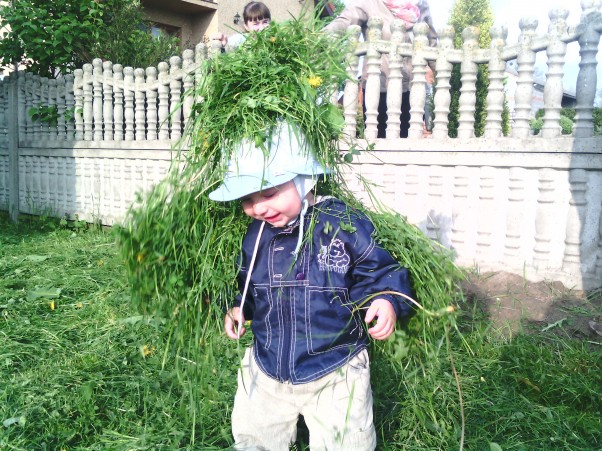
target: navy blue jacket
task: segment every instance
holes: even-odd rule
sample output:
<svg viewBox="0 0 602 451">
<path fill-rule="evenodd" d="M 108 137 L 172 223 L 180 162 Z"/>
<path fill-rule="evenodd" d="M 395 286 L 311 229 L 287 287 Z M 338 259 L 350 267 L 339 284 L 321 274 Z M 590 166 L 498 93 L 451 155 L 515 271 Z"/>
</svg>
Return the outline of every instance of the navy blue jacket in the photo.
<svg viewBox="0 0 602 451">
<path fill-rule="evenodd" d="M 395 291 L 412 296 L 407 270 L 401 267 L 388 252 L 378 246 L 374 239 L 374 226 L 364 214 L 352 209 L 338 199 L 330 198 L 309 208 L 305 217 L 306 240 L 295 259 L 293 252 L 297 244 L 299 229 L 299 219 L 293 225 L 279 228 L 266 223 L 261 238 L 244 307 L 245 319 L 252 319 L 252 329 L 254 336 L 254 355 L 257 363 L 266 374 L 277 380 L 300 384 L 315 380 L 339 368 L 367 346 L 368 339 L 364 317 L 369 301 L 358 308 L 369 295 L 383 291 Z M 242 293 L 261 221 L 254 220 L 251 224 L 243 241 L 240 271 L 238 281 Z M 378 295 L 392 303 L 398 318 L 408 315 L 411 307 L 400 296 Z M 240 306 L 242 298 L 239 294 L 235 305 Z M 308 232 L 313 225 L 313 233 Z"/>
</svg>

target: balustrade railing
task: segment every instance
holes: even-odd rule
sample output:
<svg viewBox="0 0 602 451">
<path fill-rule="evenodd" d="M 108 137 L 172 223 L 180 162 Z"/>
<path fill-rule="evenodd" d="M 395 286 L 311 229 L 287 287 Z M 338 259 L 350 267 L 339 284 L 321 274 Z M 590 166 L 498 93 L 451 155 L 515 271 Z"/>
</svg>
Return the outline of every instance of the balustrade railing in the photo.
<svg viewBox="0 0 602 451">
<path fill-rule="evenodd" d="M 574 133 L 575 137 L 588 137 L 594 134 L 592 115 L 597 83 L 596 59 L 602 26 L 602 16 L 597 2 L 586 0 L 580 22 L 575 28 L 567 25 L 568 10 L 551 10 L 548 33 L 536 35 L 537 21 L 523 18 L 519 23 L 520 33 L 517 44 L 507 44 L 507 29 L 495 26 L 490 30 L 491 44 L 487 49 L 478 48 L 478 29 L 471 27 L 463 30 L 463 48 L 455 49 L 453 45 L 454 30 L 448 25 L 439 30 L 439 43 L 435 48 L 428 45 L 426 23 L 414 26 L 414 43 L 402 43 L 403 22 L 393 22 L 391 40 L 381 40 L 382 20 L 376 17 L 369 20 L 367 41 L 359 42 L 360 27 L 351 26 L 348 33 L 355 49 L 348 59 L 350 78 L 344 87 L 346 134 L 356 136 L 358 85 L 356 77 L 361 56 L 365 59 L 366 77 L 364 93 L 366 110 L 365 138 L 376 139 L 377 111 L 381 88 L 380 67 L 381 54 L 387 54 L 390 60 L 387 94 L 388 114 L 387 139 L 398 138 L 402 82 L 402 59 L 412 57 L 413 77 L 410 94 L 411 112 L 409 138 L 422 139 L 427 62 L 436 65 L 435 117 L 432 138 L 447 138 L 450 101 L 450 82 L 453 65 L 459 65 L 461 74 L 458 138 L 474 138 L 474 118 L 478 65 L 487 65 L 490 80 L 487 97 L 487 114 L 484 138 L 502 137 L 502 115 L 504 103 L 504 73 L 507 61 L 516 60 L 518 72 L 511 137 L 524 138 L 531 135 L 532 104 L 535 60 L 540 51 L 548 58 L 544 97 L 545 116 L 540 138 L 553 138 L 561 135 L 560 114 L 563 91 L 562 79 L 568 43 L 578 42 L 580 56 Z M 182 55 L 145 69 L 126 67 L 97 59 L 70 74 L 56 80 L 38 77 L 28 73 L 13 74 L 1 83 L 0 104 L 6 106 L 6 93 L 9 83 L 17 83 L 19 95 L 18 118 L 20 140 L 31 144 L 40 143 L 44 145 L 66 140 L 101 141 L 134 141 L 179 140 L 191 109 L 193 98 L 188 97 L 181 103 L 182 93 L 194 86 L 200 64 L 215 50 L 200 43 L 195 50 L 185 50 Z M 57 124 L 31 119 L 29 112 L 41 106 L 55 108 Z M 0 115 L 0 124 L 6 121 Z"/>
</svg>

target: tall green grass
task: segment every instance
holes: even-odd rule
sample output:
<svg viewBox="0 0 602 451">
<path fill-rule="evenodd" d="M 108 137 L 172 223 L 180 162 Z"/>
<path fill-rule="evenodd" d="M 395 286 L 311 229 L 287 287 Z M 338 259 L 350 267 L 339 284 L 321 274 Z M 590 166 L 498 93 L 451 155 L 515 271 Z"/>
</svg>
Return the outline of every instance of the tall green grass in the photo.
<svg viewBox="0 0 602 451">
<path fill-rule="evenodd" d="M 88 450 L 227 449 L 231 444 L 229 421 L 239 358 L 237 345 L 221 334 L 221 311 L 208 314 L 202 360 L 192 362 L 180 353 L 168 352 L 168 323 L 158 318 L 144 318 L 132 305 L 124 265 L 110 230 L 76 230 L 45 220 L 25 220 L 16 226 L 0 215 L 0 450 Z M 465 450 L 597 450 L 602 449 L 602 347 L 593 340 L 577 340 L 545 331 L 503 339 L 489 328 L 489 318 L 460 312 L 456 322 L 463 335 L 449 333 L 455 363 L 452 368 L 443 335 L 425 367 L 413 367 L 411 352 L 400 344 L 422 340 L 411 331 L 417 324 L 372 350 L 372 371 L 379 450 L 450 450 L 459 448 L 461 429 L 460 412 L 454 367 L 459 377 L 466 419 Z M 194 370 L 186 375 L 181 366 Z"/>
</svg>

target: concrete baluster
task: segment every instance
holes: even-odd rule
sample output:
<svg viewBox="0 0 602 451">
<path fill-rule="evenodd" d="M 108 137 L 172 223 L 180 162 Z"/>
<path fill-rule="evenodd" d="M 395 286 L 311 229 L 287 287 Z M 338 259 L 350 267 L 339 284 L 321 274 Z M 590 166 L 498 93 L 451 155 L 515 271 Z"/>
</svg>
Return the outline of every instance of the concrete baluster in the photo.
<svg viewBox="0 0 602 451">
<path fill-rule="evenodd" d="M 356 138 L 358 110 L 361 106 L 358 102 L 359 87 L 357 78 L 358 70 L 359 58 L 355 53 L 358 44 L 359 36 L 361 32 L 361 28 L 357 25 L 353 25 L 348 28 L 348 36 L 350 43 L 350 50 L 346 60 L 348 64 L 346 69 L 348 78 L 345 84 L 343 100 L 344 104 L 344 114 L 345 120 L 344 135 L 350 138 Z"/>
<path fill-rule="evenodd" d="M 587 200 L 586 196 L 588 176 L 586 170 L 582 169 L 573 169 L 569 171 L 569 179 L 571 195 L 566 225 L 566 229 L 565 246 L 563 262 L 563 269 L 574 274 L 581 274 L 581 242 L 582 230 L 586 214 Z"/>
<path fill-rule="evenodd" d="M 536 54 L 531 48 L 532 41 L 535 36 L 535 31 L 539 22 L 534 19 L 525 18 L 520 20 L 519 25 L 521 32 L 519 39 L 519 50 L 517 59 L 518 65 L 517 72 L 518 70 L 517 84 L 515 94 L 515 109 L 514 124 L 511 137 L 524 138 L 530 135 L 531 104 L 533 95 L 533 77 Z"/>
<path fill-rule="evenodd" d="M 45 201 L 44 205 L 49 205 L 54 210 L 56 210 L 58 206 L 57 191 L 57 158 L 43 158 L 44 165 L 43 169 L 44 171 L 44 177 L 46 180 L 46 186 Z"/>
<path fill-rule="evenodd" d="M 426 60 L 423 55 L 423 50 L 429 46 L 428 36 L 427 36 L 429 29 L 428 25 L 424 23 L 419 23 L 415 25 L 413 30 L 414 34 L 412 63 L 413 67 L 412 72 L 413 74 L 410 93 L 410 103 L 411 107 L 410 126 L 408 137 L 413 138 L 423 138 L 424 107 L 426 96 Z"/>
<path fill-rule="evenodd" d="M 491 261 L 494 225 L 497 220 L 497 211 L 495 199 L 496 186 L 495 173 L 495 168 L 488 166 L 483 166 L 481 170 L 479 182 L 478 203 L 478 210 L 479 210 L 476 241 L 477 247 L 477 255 L 482 262 Z"/>
<path fill-rule="evenodd" d="M 474 116 L 476 101 L 476 86 L 478 66 L 474 61 L 475 52 L 479 49 L 478 42 L 479 32 L 476 27 L 467 27 L 462 31 L 463 44 L 462 48 L 463 52 L 461 67 L 461 84 L 459 101 L 458 138 L 470 138 L 474 137 Z"/>
<path fill-rule="evenodd" d="M 57 168 L 56 183 L 56 204 L 57 212 L 61 217 L 64 216 L 67 200 L 71 195 L 67 195 L 65 183 L 65 158 L 61 157 L 56 159 Z"/>
<path fill-rule="evenodd" d="M 135 137 L 134 130 L 134 69 L 131 67 L 125 67 L 123 71 L 124 75 L 124 80 L 123 84 L 124 88 L 124 112 L 125 134 L 125 141 L 133 141 Z"/>
<path fill-rule="evenodd" d="M 93 138 L 93 125 L 92 102 L 92 64 L 85 64 L 83 67 L 83 114 L 84 136 L 84 141 L 91 141 Z"/>
<path fill-rule="evenodd" d="M 73 140 L 75 132 L 75 112 L 74 89 L 74 74 L 65 74 L 65 107 L 66 111 L 70 111 L 70 117 L 65 119 L 65 124 L 66 140 Z"/>
<path fill-rule="evenodd" d="M 171 138 L 174 139 L 180 138 L 182 134 L 182 108 L 181 104 L 182 86 L 181 69 L 182 61 L 179 56 L 174 56 L 170 58 L 170 81 L 169 85 L 170 91 L 170 110 Z"/>
<path fill-rule="evenodd" d="M 114 127 L 114 141 L 122 141 L 124 138 L 124 89 L 123 66 L 119 64 L 115 64 L 113 67 L 113 81 L 114 103 L 114 111 L 113 115 Z"/>
<path fill-rule="evenodd" d="M 593 136 L 594 131 L 592 118 L 593 106 L 597 85 L 597 51 L 600 40 L 600 32 L 597 28 L 602 17 L 602 13 L 593 6 L 600 5 L 589 0 L 585 0 L 581 3 L 583 12 L 580 23 L 577 28 L 577 31 L 580 35 L 578 40 L 580 49 L 580 57 L 579 70 L 576 87 L 576 114 L 573 132 L 575 137 L 579 138 Z"/>
<path fill-rule="evenodd" d="M 135 84 L 135 141 L 144 141 L 146 138 L 146 93 L 145 74 L 145 70 L 141 68 L 137 68 L 134 70 Z"/>
<path fill-rule="evenodd" d="M 387 83 L 387 117 L 386 138 L 391 139 L 400 138 L 400 121 L 402 98 L 402 85 L 403 79 L 402 70 L 404 57 L 399 52 L 399 45 L 402 44 L 405 34 L 405 23 L 400 20 L 395 20 L 390 24 L 391 32 L 389 58 L 389 75 Z"/>
<path fill-rule="evenodd" d="M 116 159 L 112 159 L 112 163 L 111 186 L 112 203 L 111 210 L 115 212 L 114 216 L 118 216 L 126 207 L 125 203 L 123 201 L 123 194 L 124 188 L 121 169 L 123 164 L 122 160 Z"/>
<path fill-rule="evenodd" d="M 19 138 L 26 141 L 32 138 L 34 134 L 34 125 L 27 111 L 30 108 L 34 106 L 34 74 L 26 71 L 25 76 L 24 97 L 22 95 L 25 107 L 25 119 L 22 123 L 19 119 Z"/>
<path fill-rule="evenodd" d="M 208 55 L 208 50 L 207 45 L 203 43 L 200 43 L 195 46 L 195 61 L 196 65 L 195 78 L 195 85 L 202 73 L 202 63 L 207 59 Z"/>
<path fill-rule="evenodd" d="M 147 140 L 157 140 L 157 87 L 157 69 L 154 67 L 148 67 L 146 70 L 146 82 L 147 89 L 146 93 L 147 103 Z"/>
<path fill-rule="evenodd" d="M 451 100 L 450 88 L 451 88 L 450 82 L 453 64 L 447 60 L 448 53 L 454 49 L 453 39 L 455 32 L 454 28 L 450 26 L 445 26 L 440 30 L 439 37 L 440 39 L 438 57 L 436 61 L 436 86 L 434 98 L 434 109 L 435 117 L 433 123 L 433 128 L 432 135 L 434 139 L 443 139 L 448 137 L 448 117 Z"/>
<path fill-rule="evenodd" d="M 549 12 L 551 22 L 548 29 L 548 35 L 549 43 L 547 49 L 547 54 L 548 58 L 547 62 L 548 68 L 544 90 L 544 106 L 545 112 L 541 134 L 542 138 L 554 138 L 561 135 L 560 118 L 560 111 L 562 106 L 563 88 L 563 77 L 564 61 L 567 48 L 567 44 L 560 39 L 566 34 L 567 28 L 566 20 L 569 14 L 568 10 L 562 9 L 557 9 Z"/>
<path fill-rule="evenodd" d="M 458 255 L 463 255 L 468 253 L 468 245 L 467 241 L 470 223 L 469 219 L 470 215 L 469 211 L 470 205 L 468 197 L 470 190 L 471 170 L 465 166 L 457 166 L 454 171 L 453 190 L 452 219 L 451 231 L 452 231 L 451 239 L 452 249 L 456 250 Z"/>
<path fill-rule="evenodd" d="M 194 87 L 194 52 L 187 48 L 183 53 L 183 97 L 183 105 L 182 109 L 183 113 L 183 123 L 186 124 L 191 113 L 193 102 L 193 93 L 192 91 Z"/>
<path fill-rule="evenodd" d="M 208 56 L 214 58 L 212 57 L 217 57 L 221 54 L 222 50 L 222 45 L 220 41 L 218 40 L 211 40 L 211 43 L 208 49 Z M 237 47 L 230 46 L 228 45 L 226 49 L 226 51 L 230 51 L 236 49 Z"/>
<path fill-rule="evenodd" d="M 35 74 L 33 78 L 32 103 L 32 107 L 38 107 L 42 105 L 42 89 L 41 78 Z M 30 139 L 34 140 L 36 139 L 40 139 L 41 123 L 38 121 L 34 122 L 33 120 L 31 124 L 30 135 Z M 29 114 L 26 115 L 29 116 Z"/>
<path fill-rule="evenodd" d="M 49 79 L 44 77 L 39 77 L 40 83 L 40 88 L 39 105 L 43 107 L 49 106 L 49 90 L 50 88 Z M 37 135 L 33 138 L 42 142 L 49 139 L 50 131 L 50 126 L 48 122 L 44 121 L 40 121 L 40 126 L 39 126 Z"/>
<path fill-rule="evenodd" d="M 30 199 L 35 203 L 39 203 L 45 206 L 47 201 L 46 195 L 47 191 L 46 180 L 42 175 L 46 172 L 41 170 L 41 156 L 32 156 L 31 159 L 33 179 L 31 192 L 29 194 Z"/>
<path fill-rule="evenodd" d="M 504 85 L 504 73 L 506 65 L 506 61 L 502 58 L 502 53 L 505 45 L 508 32 L 506 27 L 491 27 L 490 32 L 491 41 L 490 48 L 490 57 L 488 65 L 489 73 L 489 86 L 486 100 L 487 108 L 487 115 L 484 133 L 485 137 L 490 138 L 496 138 L 502 136 L 502 114 L 504 107 L 505 100 Z"/>
<path fill-rule="evenodd" d="M 158 92 L 159 106 L 158 110 L 159 118 L 159 139 L 163 140 L 165 139 L 169 139 L 169 128 L 168 124 L 169 108 L 169 73 L 168 75 L 169 65 L 165 62 L 160 62 L 158 66 Z"/>
<path fill-rule="evenodd" d="M 524 229 L 524 217 L 525 209 L 524 202 L 525 198 L 524 175 L 525 169 L 517 167 L 513 167 L 509 169 L 508 187 L 508 209 L 506 218 L 504 255 L 510 263 L 518 264 L 517 257 L 518 257 L 521 244 L 521 235 Z"/>
<path fill-rule="evenodd" d="M 75 135 L 75 140 L 84 140 L 83 106 L 83 74 L 84 74 L 82 69 L 76 69 L 74 72 L 74 80 L 73 84 L 74 98 L 74 107 Z"/>
<path fill-rule="evenodd" d="M 427 217 L 426 234 L 432 239 L 440 242 L 442 237 L 440 232 L 441 230 L 440 217 L 437 213 L 441 211 L 443 207 L 443 176 L 444 172 L 442 167 L 437 165 L 432 165 L 429 170 L 428 187 L 428 200 L 429 212 Z M 392 189 L 395 185 L 395 181 L 392 181 L 391 185 Z"/>
<path fill-rule="evenodd" d="M 66 123 L 65 117 L 66 105 L 66 77 L 62 77 L 56 80 L 57 82 L 56 96 L 55 100 L 57 107 L 58 118 L 57 121 L 57 136 L 56 134 L 58 140 L 65 140 L 66 135 L 66 131 L 65 127 Z"/>
<path fill-rule="evenodd" d="M 94 129 L 93 136 L 94 141 L 102 141 L 104 136 L 103 125 L 103 94 L 102 90 L 103 88 L 102 84 L 103 70 L 102 60 L 98 58 L 93 60 L 93 76 L 92 80 L 93 84 L 93 113 Z"/>
<path fill-rule="evenodd" d="M 538 269 L 546 268 L 549 263 L 550 245 L 552 238 L 552 225 L 556 219 L 556 214 L 554 204 L 556 199 L 555 184 L 556 177 L 555 170 L 547 168 L 540 169 L 539 176 L 539 189 L 535 222 L 535 241 L 533 263 L 534 267 Z"/>
<path fill-rule="evenodd" d="M 381 40 L 383 23 L 382 19 L 377 17 L 371 17 L 368 22 L 367 52 L 365 56 L 367 77 L 364 94 L 364 101 L 366 109 L 365 114 L 365 130 L 364 135 L 367 140 L 372 140 L 376 139 L 378 134 L 377 125 L 378 107 L 380 98 L 381 86 L 380 74 L 381 74 L 380 64 L 381 60 L 381 54 L 378 49 L 377 43 Z"/>
<path fill-rule="evenodd" d="M 115 140 L 115 134 L 113 122 L 114 118 L 114 111 L 113 86 L 112 82 L 113 78 L 113 64 L 109 61 L 105 61 L 102 66 L 103 82 L 102 84 L 103 88 L 103 110 L 104 136 L 105 140 Z"/>
<path fill-rule="evenodd" d="M 47 105 L 49 107 L 49 111 L 53 112 L 53 114 L 58 110 L 58 106 L 56 104 L 57 87 L 57 83 L 56 79 L 47 79 L 48 86 L 48 90 Z M 57 126 L 54 125 L 54 123 L 47 123 L 48 126 L 47 131 L 47 137 L 48 141 L 57 141 Z"/>
<path fill-rule="evenodd" d="M 418 223 L 423 217 L 423 213 L 421 209 L 424 204 L 421 200 L 421 195 L 424 191 L 421 185 L 421 167 L 417 165 L 408 165 L 406 168 L 404 189 L 405 199 L 404 205 L 408 207 L 406 214 L 408 220 L 412 223 Z M 371 178 L 378 177 L 378 172 Z"/>
</svg>

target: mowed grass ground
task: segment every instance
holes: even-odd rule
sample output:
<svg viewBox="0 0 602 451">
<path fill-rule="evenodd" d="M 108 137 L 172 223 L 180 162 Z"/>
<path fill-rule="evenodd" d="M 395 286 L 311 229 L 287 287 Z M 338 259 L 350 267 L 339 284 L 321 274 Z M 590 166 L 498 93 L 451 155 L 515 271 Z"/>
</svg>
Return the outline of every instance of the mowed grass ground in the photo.
<svg viewBox="0 0 602 451">
<path fill-rule="evenodd" d="M 125 272 L 111 231 L 92 228 L 81 223 L 61 224 L 49 219 L 24 218 L 17 226 L 0 216 L 0 450 L 84 450 L 226 449 L 232 445 L 229 424 L 240 347 L 225 338 L 219 329 L 220 317 L 212 322 L 215 331 L 210 342 L 201 343 L 203 359 L 192 363 L 173 356 L 166 344 L 165 319 L 145 318 L 131 308 Z M 461 443 L 470 450 L 602 450 L 602 346 L 596 337 L 585 339 L 562 333 L 562 326 L 506 338 L 491 327 L 491 320 L 466 304 L 465 311 L 458 316 L 458 330 L 449 332 L 451 356 L 442 340 L 441 349 L 422 369 L 392 364 L 385 347 L 373 349 L 372 370 L 379 449 L 458 449 Z M 301 430 L 299 448 L 303 448 L 307 435 Z M 460 393 L 455 385 L 454 370 L 460 381 Z"/>
</svg>

